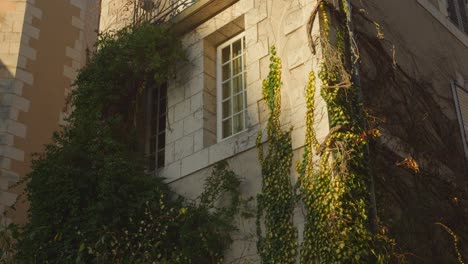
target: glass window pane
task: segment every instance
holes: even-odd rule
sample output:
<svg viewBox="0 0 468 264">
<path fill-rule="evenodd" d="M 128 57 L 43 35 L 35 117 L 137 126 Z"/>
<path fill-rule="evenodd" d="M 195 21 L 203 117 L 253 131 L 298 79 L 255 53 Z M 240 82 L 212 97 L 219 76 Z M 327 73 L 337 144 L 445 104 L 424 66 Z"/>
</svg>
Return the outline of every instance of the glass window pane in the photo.
<svg viewBox="0 0 468 264">
<path fill-rule="evenodd" d="M 222 113 L 223 111 L 222 117 L 223 119 L 231 115 L 231 99 L 228 99 L 228 100 L 222 103 L 222 109 L 223 107 Z"/>
<path fill-rule="evenodd" d="M 165 113 L 166 111 L 166 100 L 160 100 L 159 103 L 159 113 Z"/>
<path fill-rule="evenodd" d="M 157 161 L 157 168 L 161 168 L 164 167 L 165 151 L 164 149 L 158 152 Z"/>
<path fill-rule="evenodd" d="M 239 114 L 234 116 L 233 122 L 234 124 L 233 131 L 234 129 L 233 133 L 236 133 L 242 131 L 244 128 L 244 113 L 242 112 Z"/>
<path fill-rule="evenodd" d="M 224 63 L 228 61 L 229 61 L 230 57 L 230 46 L 228 46 L 222 49 L 222 63 Z"/>
<path fill-rule="evenodd" d="M 162 115 L 159 117 L 158 132 L 161 132 L 165 130 L 166 126 L 166 116 L 164 115 Z"/>
<path fill-rule="evenodd" d="M 156 137 L 154 136 L 153 135 L 150 139 L 150 154 L 151 154 L 155 153 L 156 145 Z"/>
<path fill-rule="evenodd" d="M 222 66 L 222 81 L 224 81 L 230 78 L 231 74 L 230 63 L 229 63 L 226 65 Z"/>
<path fill-rule="evenodd" d="M 233 94 L 239 93 L 239 92 L 243 90 L 242 84 L 243 82 L 243 78 L 242 74 L 238 76 L 237 76 L 232 80 L 233 84 Z"/>
<path fill-rule="evenodd" d="M 223 120 L 222 127 L 222 137 L 224 138 L 230 136 L 232 133 L 232 127 L 231 123 L 232 119 L 228 119 L 224 121 Z"/>
<path fill-rule="evenodd" d="M 222 90 L 222 98 L 223 100 L 231 96 L 230 80 L 222 84 L 223 89 Z"/>
<path fill-rule="evenodd" d="M 234 97 L 234 103 L 233 101 L 234 109 L 234 113 L 237 113 L 243 110 L 244 109 L 243 104 L 243 93 L 240 93 L 235 96 Z"/>
<path fill-rule="evenodd" d="M 235 57 L 241 54 L 242 50 L 242 48 L 241 39 L 237 40 L 237 41 L 233 43 L 232 47 L 233 51 L 233 57 Z"/>
<path fill-rule="evenodd" d="M 148 157 L 149 168 L 151 172 L 152 171 L 154 170 L 156 165 L 155 164 L 155 155 L 151 155 L 149 156 Z"/>
<path fill-rule="evenodd" d="M 164 148 L 165 146 L 165 134 L 163 133 L 159 135 L 158 138 L 158 144 L 157 149 L 159 150 Z"/>
<path fill-rule="evenodd" d="M 234 76 L 240 73 L 241 71 L 242 73 L 242 57 L 239 57 L 237 58 L 232 61 L 233 69 L 233 76 Z"/>
</svg>

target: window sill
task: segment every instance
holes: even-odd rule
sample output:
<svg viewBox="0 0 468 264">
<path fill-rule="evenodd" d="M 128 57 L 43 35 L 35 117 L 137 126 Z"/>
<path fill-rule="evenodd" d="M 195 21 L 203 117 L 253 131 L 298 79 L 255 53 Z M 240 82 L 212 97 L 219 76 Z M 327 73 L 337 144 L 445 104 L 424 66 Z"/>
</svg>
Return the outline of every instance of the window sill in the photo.
<svg viewBox="0 0 468 264">
<path fill-rule="evenodd" d="M 461 42 L 467 47 L 468 47 L 468 36 L 461 31 L 453 24 L 452 24 L 448 18 L 444 17 L 442 13 L 427 0 L 417 0 L 418 3 L 423 7 L 444 26 L 453 35 Z"/>
<path fill-rule="evenodd" d="M 161 169 L 158 176 L 163 177 L 168 184 L 190 175 L 198 171 L 211 166 L 220 161 L 234 156 L 251 149 L 256 146 L 256 141 L 260 125 L 258 124 L 248 128 L 244 131 L 215 144 L 205 148 L 197 152 L 172 163 Z"/>
</svg>

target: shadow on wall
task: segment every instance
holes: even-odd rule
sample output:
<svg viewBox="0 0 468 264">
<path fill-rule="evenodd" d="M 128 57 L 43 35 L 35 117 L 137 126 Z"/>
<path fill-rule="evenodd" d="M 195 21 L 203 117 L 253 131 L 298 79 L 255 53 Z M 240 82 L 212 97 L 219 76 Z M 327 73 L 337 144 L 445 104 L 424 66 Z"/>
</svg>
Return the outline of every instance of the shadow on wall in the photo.
<svg viewBox="0 0 468 264">
<path fill-rule="evenodd" d="M 10 62 L 4 63 L 2 59 L 4 56 L 0 55 L 0 154 L 0 180 L 0 224 L 9 224 L 10 220 L 5 215 L 6 211 L 15 203 L 17 196 L 15 193 L 9 192 L 9 187 L 18 181 L 19 179 L 18 175 L 10 171 L 11 161 L 12 155 L 7 155 L 8 153 L 12 154 L 13 138 L 14 137 L 10 132 L 11 127 L 11 122 L 16 119 L 18 111 L 11 107 L 11 103 L 16 95 L 18 89 L 15 78 L 14 73 L 16 66 L 12 66 Z M 6 55 L 6 57 L 14 55 Z"/>
</svg>

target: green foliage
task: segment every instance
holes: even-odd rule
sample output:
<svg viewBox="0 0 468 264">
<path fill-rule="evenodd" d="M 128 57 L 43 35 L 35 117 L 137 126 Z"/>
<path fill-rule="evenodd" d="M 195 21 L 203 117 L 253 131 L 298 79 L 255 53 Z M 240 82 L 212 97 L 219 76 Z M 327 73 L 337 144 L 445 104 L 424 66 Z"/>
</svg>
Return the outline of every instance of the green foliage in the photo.
<svg viewBox="0 0 468 264">
<path fill-rule="evenodd" d="M 15 249 L 14 262 L 24 263 L 218 263 L 222 261 L 223 251 L 231 242 L 230 231 L 234 230 L 232 219 L 242 202 L 238 190 L 240 182 L 235 174 L 227 169 L 225 163 L 217 165 L 205 185 L 206 189 L 198 201 L 187 201 L 173 193 L 160 178 L 148 176 L 143 160 L 143 154 L 138 151 L 136 136 L 138 131 L 135 125 L 139 99 L 147 83 L 160 84 L 171 75 L 177 61 L 183 58 L 180 44 L 171 32 L 164 28 L 150 25 L 122 29 L 116 33 L 102 35 L 98 42 L 97 51 L 79 74 L 70 101 L 74 109 L 68 120 L 68 125 L 53 135 L 53 142 L 45 147 L 45 151 L 34 158 L 32 171 L 27 177 L 26 192 L 30 202 L 29 221 L 23 228 Z M 222 206 L 215 206 L 221 195 L 230 195 L 230 199 Z"/>
<path fill-rule="evenodd" d="M 297 231 L 292 222 L 295 201 L 291 184 L 290 173 L 290 169 L 292 161 L 292 148 L 290 131 L 282 131 L 279 120 L 281 109 L 281 61 L 276 55 L 275 47 L 272 47 L 270 60 L 271 62 L 269 75 L 263 82 L 263 96 L 269 109 L 270 113 L 267 126 L 268 140 L 268 149 L 266 157 L 264 158 L 264 151 L 261 142 L 262 133 L 260 132 L 257 139 L 257 145 L 259 152 L 259 157 L 262 170 L 262 192 L 257 197 L 258 204 L 257 227 L 259 239 L 258 244 L 258 249 L 263 263 L 295 263 L 297 252 Z M 262 236 L 261 223 L 264 214 L 265 235 Z"/>
<path fill-rule="evenodd" d="M 359 111 L 358 87 L 351 83 L 346 63 L 346 22 L 342 21 L 342 27 L 338 27 L 336 48 L 329 43 L 328 15 L 324 3 L 320 3 L 320 12 L 323 24 L 323 49 L 324 59 L 319 74 L 323 87 L 320 92 L 327 105 L 330 127 L 330 132 L 323 143 L 319 145 L 315 135 L 314 128 L 315 75 L 312 71 L 306 91 L 307 112 L 306 121 L 306 145 L 303 160 L 298 166 L 300 189 L 307 213 L 301 253 L 301 263 L 368 263 L 372 262 L 385 263 L 386 258 L 379 253 L 379 247 L 373 243 L 377 241 L 369 229 L 368 211 L 369 201 L 368 180 L 369 176 L 366 161 L 368 136 L 377 135 L 378 131 L 365 131 Z M 318 166 L 313 160 L 314 154 L 319 156 Z"/>
</svg>

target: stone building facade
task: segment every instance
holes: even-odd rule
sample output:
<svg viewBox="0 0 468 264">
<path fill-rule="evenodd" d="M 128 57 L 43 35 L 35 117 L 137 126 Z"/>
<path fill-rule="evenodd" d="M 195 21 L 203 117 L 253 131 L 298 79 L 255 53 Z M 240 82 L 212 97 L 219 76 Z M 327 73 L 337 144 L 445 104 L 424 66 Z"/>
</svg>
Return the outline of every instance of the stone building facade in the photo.
<svg viewBox="0 0 468 264">
<path fill-rule="evenodd" d="M 359 51 L 360 72 L 364 106 L 378 122 L 382 134 L 373 148 L 376 154 L 372 159 L 375 165 L 374 177 L 378 211 L 403 251 L 415 253 L 409 257 L 410 262 L 445 263 L 454 260 L 452 237 L 434 223 L 444 223 L 460 236 L 463 244 L 462 253 L 468 257 L 468 231 L 464 224 L 468 218 L 467 152 L 468 98 L 468 38 L 467 2 L 463 0 L 381 0 L 377 1 L 351 1 L 356 44 Z M 242 193 L 247 197 L 256 195 L 261 187 L 261 171 L 255 146 L 258 131 L 264 129 L 267 115 L 261 92 L 262 80 L 267 77 L 269 70 L 269 48 L 274 45 L 283 63 L 282 110 L 281 121 L 285 128 L 292 127 L 292 140 L 294 152 L 293 164 L 300 159 L 305 136 L 305 106 L 304 95 L 308 74 L 311 70 L 318 72 L 321 61 L 320 47 L 314 55 L 308 41 L 320 38 L 319 21 L 309 24 L 318 0 L 199 0 L 188 4 L 171 19 L 188 55 L 188 63 L 181 63 L 174 79 L 169 80 L 164 92 L 150 95 L 150 100 L 163 100 L 167 108 L 152 114 L 161 115 L 164 124 L 162 129 L 149 129 L 148 144 L 156 144 L 151 156 L 155 161 L 155 174 L 165 178 L 178 193 L 190 198 L 198 197 L 203 187 L 203 181 L 211 172 L 211 167 L 218 161 L 227 160 L 233 170 L 243 178 Z M 101 18 L 102 29 L 116 29 L 135 20 L 133 11 L 147 1 L 104 0 Z M 240 258 L 254 262 L 258 261 L 256 254 L 255 219 L 237 219 L 240 229 L 235 235 L 234 244 L 227 254 L 227 261 Z M 315 127 L 319 141 L 323 140 L 329 132 L 328 117 L 324 102 L 317 90 L 316 103 L 317 114 Z M 303 227 L 303 211 L 299 205 L 295 212 L 295 223 L 298 228 L 300 241 Z M 291 167 L 292 181 L 297 179 L 297 171 Z M 415 161 L 417 166 L 408 166 L 408 161 Z M 128 8 L 119 8 L 122 3 Z"/>
<path fill-rule="evenodd" d="M 3 224 L 10 222 L 25 223 L 27 206 L 26 197 L 17 197 L 22 191 L 22 187 L 10 188 L 29 172 L 32 154 L 43 150 L 43 146 L 50 142 L 53 132 L 58 130 L 68 111 L 65 103 L 78 69 L 83 66 L 86 60 L 86 50 L 92 50 L 95 41 L 100 11 L 99 0 L 72 0 L 60 1 L 38 0 L 1 0 L 0 5 L 0 107 L 1 111 L 0 124 L 0 212 L 6 216 L 0 218 Z M 7 210 L 18 199 L 15 210 Z"/>
</svg>

